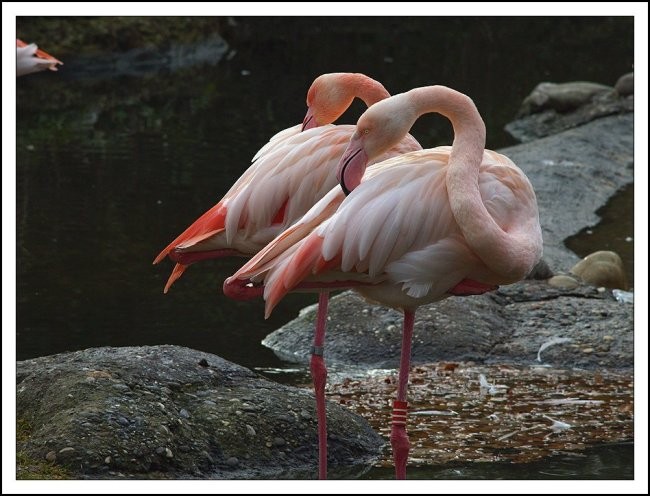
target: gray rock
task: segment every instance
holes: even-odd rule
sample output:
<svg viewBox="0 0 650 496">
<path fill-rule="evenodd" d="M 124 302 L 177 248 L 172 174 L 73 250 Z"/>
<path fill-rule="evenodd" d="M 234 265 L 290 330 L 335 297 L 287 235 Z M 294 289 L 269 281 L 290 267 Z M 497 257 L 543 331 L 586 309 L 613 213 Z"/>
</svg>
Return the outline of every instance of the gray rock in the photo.
<svg viewBox="0 0 650 496">
<path fill-rule="evenodd" d="M 614 88 L 620 96 L 626 96 L 634 94 L 634 73 L 627 73 L 620 77 L 617 81 Z"/>
<path fill-rule="evenodd" d="M 48 356 L 17 362 L 17 418 L 21 425 L 29 426 L 29 435 L 17 439 L 17 450 L 23 454 L 22 459 L 42 460 L 48 456 L 66 469 L 72 478 L 111 478 L 105 467 L 110 462 L 112 472 L 130 478 L 266 478 L 280 476 L 287 478 L 315 478 L 317 463 L 317 434 L 315 421 L 298 424 L 280 420 L 288 403 L 307 411 L 315 410 L 313 394 L 309 391 L 271 382 L 242 367 L 210 354 L 176 346 L 152 346 L 148 347 L 99 348 Z M 329 445 L 329 464 L 333 467 L 349 465 L 349 458 L 357 460 L 361 471 L 376 455 L 385 442 L 361 417 L 334 403 L 329 403 L 327 412 L 330 431 L 339 435 Z M 291 447 L 286 456 L 281 457 L 249 440 L 253 432 L 263 439 L 280 440 Z M 235 414 L 243 396 L 260 406 L 260 410 L 242 415 Z M 113 387 L 117 382 L 130 384 L 128 396 Z M 222 399 L 208 406 L 201 391 Z M 154 395 L 148 393 L 152 386 L 167 393 Z M 85 381 L 88 376 L 96 377 L 94 382 Z M 188 417 L 177 412 L 193 412 Z M 199 364 L 205 358 L 210 366 Z"/>
<path fill-rule="evenodd" d="M 617 302 L 609 291 L 601 292 L 592 286 L 580 285 L 572 289 L 555 288 L 542 281 L 524 281 L 484 295 L 465 297 L 452 297 L 418 309 L 413 337 L 412 360 L 413 365 L 441 361 L 471 361 L 481 363 L 500 363 L 533 364 L 539 348 L 551 336 L 560 335 L 572 338 L 573 345 L 581 348 L 596 347 L 607 336 L 611 336 L 609 352 L 603 357 L 576 353 L 574 346 L 547 350 L 544 359 L 557 367 L 596 368 L 600 367 L 627 368 L 633 366 L 633 312 L 631 306 Z M 348 374 L 373 368 L 395 368 L 399 366 L 402 316 L 400 312 L 380 306 L 370 305 L 350 290 L 330 299 L 326 345 L 324 355 L 332 374 Z M 308 307 L 299 317 L 266 337 L 263 342 L 283 359 L 305 363 L 309 361 L 316 307 Z"/>
<path fill-rule="evenodd" d="M 548 109 L 563 112 L 574 110 L 596 99 L 613 93 L 615 88 L 608 86 L 591 82 L 577 81 L 572 82 L 560 83 L 543 82 L 537 85 L 534 89 L 524 100 L 518 115 L 520 117 L 528 115 Z"/>
<path fill-rule="evenodd" d="M 509 123 L 505 126 L 505 130 L 518 141 L 525 143 L 583 125 L 596 119 L 610 115 L 628 113 L 634 111 L 633 86 L 630 91 L 630 80 L 634 81 L 632 75 L 626 75 L 621 78 L 617 84 L 621 90 L 598 84 L 583 82 L 576 82 L 559 84 L 549 83 L 540 83 L 524 101 L 515 121 Z"/>
</svg>

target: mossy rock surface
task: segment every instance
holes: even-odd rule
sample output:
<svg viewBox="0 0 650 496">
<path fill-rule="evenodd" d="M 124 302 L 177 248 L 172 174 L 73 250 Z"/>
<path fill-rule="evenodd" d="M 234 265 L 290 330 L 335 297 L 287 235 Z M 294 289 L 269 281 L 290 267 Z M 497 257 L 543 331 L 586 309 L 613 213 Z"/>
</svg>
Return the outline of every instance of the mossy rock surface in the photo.
<svg viewBox="0 0 650 496">
<path fill-rule="evenodd" d="M 48 463 L 70 478 L 270 478 L 316 478 L 317 438 L 315 404 L 312 391 L 271 382 L 244 368 L 214 355 L 176 346 L 152 346 L 147 347 L 97 348 L 22 361 L 17 363 L 17 416 L 19 425 L 28 426 L 18 438 L 19 474 L 31 471 L 20 463 Z M 334 468 L 367 466 L 378 453 L 384 441 L 361 417 L 331 402 L 328 406 L 329 464 Z"/>
</svg>

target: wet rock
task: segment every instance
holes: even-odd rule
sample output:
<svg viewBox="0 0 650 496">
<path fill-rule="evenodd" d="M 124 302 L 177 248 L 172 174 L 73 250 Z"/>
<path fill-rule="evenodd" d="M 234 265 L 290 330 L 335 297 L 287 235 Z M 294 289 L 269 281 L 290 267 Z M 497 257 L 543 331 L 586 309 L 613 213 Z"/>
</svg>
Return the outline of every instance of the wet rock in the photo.
<svg viewBox="0 0 650 496">
<path fill-rule="evenodd" d="M 622 96 L 628 96 L 634 94 L 634 73 L 627 73 L 620 77 L 617 81 L 614 87 L 618 94 Z"/>
<path fill-rule="evenodd" d="M 516 119 L 505 126 L 505 130 L 518 141 L 525 143 L 569 129 L 574 128 L 605 116 L 633 112 L 634 108 L 634 100 L 631 93 L 627 93 L 629 84 L 625 82 L 621 82 L 622 93 L 611 87 L 594 83 L 582 82 L 560 83 L 540 83 L 524 101 Z"/>
<path fill-rule="evenodd" d="M 619 255 L 611 251 L 597 251 L 585 257 L 571 268 L 570 272 L 576 275 L 586 282 L 597 287 L 601 286 L 612 289 L 621 289 L 626 290 L 628 286 L 627 280 L 623 263 Z"/>
<path fill-rule="evenodd" d="M 312 392 L 271 382 L 242 367 L 210 354 L 176 346 L 153 346 L 149 347 L 99 348 L 55 355 L 17 362 L 17 418 L 22 424 L 31 426 L 28 435 L 17 439 L 17 450 L 26 455 L 23 459 L 43 460 L 47 455 L 67 470 L 72 478 L 111 478 L 119 475 L 129 478 L 266 478 L 282 473 L 289 477 L 315 478 L 317 464 L 316 423 L 287 422 L 280 419 L 289 403 L 298 410 L 313 411 L 315 406 Z M 360 470 L 376 456 L 384 441 L 362 418 L 337 404 L 330 403 L 327 410 L 330 430 L 339 436 L 329 443 L 329 462 L 333 467 L 348 465 L 350 456 L 356 459 Z M 128 396 L 112 386 L 112 378 L 86 382 L 86 370 L 100 368 L 130 386 Z M 275 448 L 290 444 L 293 448 L 282 458 L 250 441 L 252 435 L 270 441 Z M 244 395 L 251 404 L 259 405 L 259 411 L 236 415 Z M 207 406 L 204 392 L 221 400 Z M 165 394 L 149 394 L 153 385 Z M 201 358 L 207 360 L 209 367 L 200 365 Z M 114 476 L 105 470 L 109 463 Z"/>
<path fill-rule="evenodd" d="M 565 112 L 576 109 L 598 98 L 613 94 L 614 88 L 604 85 L 591 82 L 579 81 L 573 82 L 561 83 L 543 82 L 538 84 L 535 88 L 524 100 L 518 115 L 519 117 L 528 115 L 548 109 L 552 109 L 561 112 Z"/>
<path fill-rule="evenodd" d="M 531 272 L 526 278 L 527 279 L 546 280 L 554 276 L 553 272 L 548 265 L 548 263 L 542 258 L 535 266 Z"/>
<path fill-rule="evenodd" d="M 633 367 L 633 306 L 618 303 L 609 291 L 599 292 L 596 288 L 581 283 L 571 289 L 556 288 L 543 281 L 523 281 L 484 295 L 465 297 L 452 297 L 417 309 L 413 340 L 412 364 L 421 364 L 436 361 L 472 361 L 478 363 L 508 363 L 529 364 L 535 362 L 539 348 L 549 337 L 557 334 L 569 338 L 581 348 L 592 347 L 606 336 L 612 337 L 610 351 L 605 357 L 599 357 L 577 352 L 572 348 L 564 346 L 552 347 L 544 353 L 544 362 L 558 366 L 592 368 L 603 367 L 626 368 Z M 384 307 L 370 305 L 354 292 L 345 292 L 330 299 L 328 330 L 324 354 L 332 376 L 374 368 L 395 368 L 399 365 L 402 313 Z M 263 343 L 285 360 L 308 363 L 316 309 L 310 307 L 297 318 L 265 338 Z M 398 322 L 392 332 L 375 330 L 387 329 L 386 322 Z M 370 310 L 364 316 L 363 309 Z"/>
</svg>

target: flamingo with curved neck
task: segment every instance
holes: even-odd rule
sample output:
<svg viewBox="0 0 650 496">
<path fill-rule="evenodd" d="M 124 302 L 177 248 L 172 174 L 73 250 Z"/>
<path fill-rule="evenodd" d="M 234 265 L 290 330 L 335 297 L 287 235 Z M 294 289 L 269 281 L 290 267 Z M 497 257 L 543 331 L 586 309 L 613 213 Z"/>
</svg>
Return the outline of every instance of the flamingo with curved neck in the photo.
<svg viewBox="0 0 650 496">
<path fill-rule="evenodd" d="M 403 310 L 404 318 L 398 389 L 393 409 L 391 440 L 397 478 L 405 478 L 409 446 L 406 430 L 407 402 L 406 398 L 415 312 L 418 307 L 453 295 L 462 296 L 483 293 L 524 278 L 542 256 L 542 239 L 535 192 L 524 174 L 508 157 L 485 149 L 485 126 L 472 100 L 461 93 L 443 86 L 430 86 L 409 91 L 378 102 L 364 112 L 337 169 L 341 185 L 330 192 L 291 227 L 277 237 L 224 283 L 224 291 L 228 296 L 243 299 L 263 294 L 266 301 L 266 317 L 289 291 L 325 291 L 335 288 L 352 288 L 371 301 Z M 368 163 L 406 134 L 419 116 L 430 112 L 442 113 L 451 121 L 455 134 L 453 146 L 411 152 L 368 167 Z"/>
</svg>

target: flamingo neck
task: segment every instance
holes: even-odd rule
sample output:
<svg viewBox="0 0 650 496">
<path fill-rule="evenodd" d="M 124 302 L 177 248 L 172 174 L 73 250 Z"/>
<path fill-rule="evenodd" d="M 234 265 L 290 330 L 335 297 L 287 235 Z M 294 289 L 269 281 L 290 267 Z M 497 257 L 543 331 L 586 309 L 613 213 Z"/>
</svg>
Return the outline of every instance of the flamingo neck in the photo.
<svg viewBox="0 0 650 496">
<path fill-rule="evenodd" d="M 527 233 L 506 232 L 496 222 L 487 210 L 482 200 L 479 188 L 479 171 L 483 158 L 486 132 L 485 125 L 476 107 L 470 98 L 463 94 L 442 86 L 412 89 L 412 100 L 419 116 L 429 112 L 438 112 L 450 120 L 454 130 L 455 137 L 452 146 L 446 179 L 447 191 L 451 210 L 465 240 L 478 257 L 493 271 L 503 278 L 505 283 L 522 279 L 532 269 L 531 260 L 535 259 L 535 247 L 533 241 L 525 239 Z"/>
<path fill-rule="evenodd" d="M 349 74 L 350 84 L 353 89 L 354 95 L 360 99 L 369 107 L 378 102 L 391 96 L 381 83 L 363 74 L 355 73 Z"/>
</svg>

